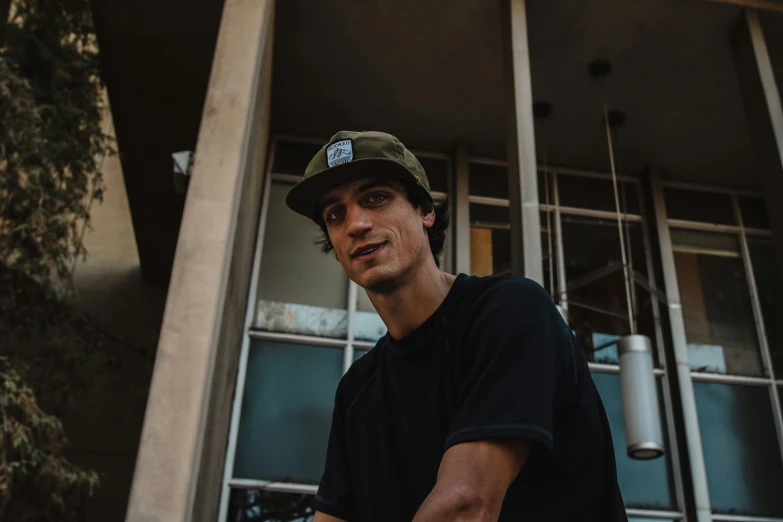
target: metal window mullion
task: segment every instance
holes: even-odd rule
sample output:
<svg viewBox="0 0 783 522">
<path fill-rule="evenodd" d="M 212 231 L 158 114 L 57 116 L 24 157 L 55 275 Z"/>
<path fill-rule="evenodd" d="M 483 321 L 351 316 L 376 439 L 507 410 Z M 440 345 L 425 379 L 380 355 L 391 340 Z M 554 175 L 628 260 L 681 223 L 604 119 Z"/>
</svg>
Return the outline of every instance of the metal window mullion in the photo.
<svg viewBox="0 0 783 522">
<path fill-rule="evenodd" d="M 712 373 L 691 371 L 691 377 L 693 381 L 743 385 L 756 386 L 769 386 L 771 382 L 768 378 L 748 376 L 719 374 Z"/>
<path fill-rule="evenodd" d="M 619 374 L 620 370 L 620 366 L 618 364 L 604 363 L 599 363 L 588 361 L 588 367 L 591 372 L 599 373 L 612 374 Z M 666 372 L 661 368 L 653 368 L 653 374 L 657 377 L 664 377 Z"/>
<path fill-rule="evenodd" d="M 782 413 L 778 387 L 774 384 L 775 374 L 766 331 L 765 324 L 751 259 L 740 208 L 737 196 L 733 194 L 732 199 L 736 220 L 740 228 L 739 239 L 742 258 L 749 290 L 759 345 L 764 365 L 771 383 L 769 389 L 779 446 L 779 456 L 783 461 L 783 411 Z"/>
<path fill-rule="evenodd" d="M 561 210 L 559 202 L 559 177 L 557 172 L 552 172 L 552 183 L 554 207 L 554 220 L 555 232 L 557 265 L 558 289 L 558 303 L 562 310 L 567 322 L 568 322 L 568 309 L 567 282 L 565 265 L 564 244 L 562 233 L 562 229 Z"/>
<path fill-rule="evenodd" d="M 455 262 L 455 254 L 456 226 L 452 226 L 447 233 L 447 240 L 445 246 L 443 258 L 444 271 L 456 275 Z M 447 165 L 447 176 L 446 199 L 452 208 L 456 201 L 455 194 L 455 179 L 456 175 L 454 169 L 454 162 L 449 154 L 446 159 Z M 450 213 L 453 210 L 449 209 Z"/>
<path fill-rule="evenodd" d="M 347 339 L 330 338 L 280 332 L 276 332 L 251 329 L 248 335 L 253 340 L 266 340 L 285 343 L 290 343 L 305 344 L 322 347 L 335 348 L 344 348 L 347 343 Z"/>
<path fill-rule="evenodd" d="M 652 519 L 675 520 L 685 520 L 683 513 L 678 511 L 665 511 L 631 508 L 627 508 L 626 513 L 628 516 Z"/>
<path fill-rule="evenodd" d="M 691 481 L 697 518 L 697 522 L 708 522 L 712 520 L 711 506 L 695 396 L 688 357 L 684 318 L 682 310 L 675 263 L 664 198 L 664 193 L 659 174 L 651 171 L 650 180 L 654 206 L 655 224 L 658 234 L 662 267 L 669 310 L 669 318 L 675 357 L 675 368 L 670 369 L 675 372 L 681 391 L 680 395 L 687 448 L 691 471 Z"/>
<path fill-rule="evenodd" d="M 669 368 L 666 362 L 666 351 L 659 304 L 657 296 L 651 294 L 651 303 L 653 315 L 659 365 L 665 370 L 661 382 L 664 400 L 664 405 L 669 441 L 672 451 L 670 452 L 675 484 L 675 491 L 678 509 L 684 512 L 685 508 L 685 494 L 682 476 L 682 466 L 675 421 Z M 657 290 L 657 285 L 647 219 L 648 216 L 644 201 L 644 195 L 641 184 L 637 184 L 637 197 L 642 218 L 641 225 L 644 251 L 646 260 L 648 283 Z"/>
<path fill-rule="evenodd" d="M 692 221 L 672 218 L 667 218 L 667 224 L 671 227 L 703 231 L 725 233 L 737 233 L 740 231 L 740 227 L 735 225 L 729 225 L 705 222 Z"/>
<path fill-rule="evenodd" d="M 763 198 L 764 194 L 758 191 L 750 190 L 737 189 L 712 185 L 706 185 L 697 183 L 672 180 L 663 180 L 661 185 L 665 188 L 675 188 L 694 191 L 716 193 L 740 196 L 745 196 Z"/>
<path fill-rule="evenodd" d="M 348 281 L 348 306 L 347 329 L 347 343 L 344 350 L 343 375 L 347 372 L 354 360 L 354 333 L 358 294 L 358 285 L 349 278 Z"/>
<path fill-rule="evenodd" d="M 314 495 L 317 493 L 318 485 L 272 481 L 266 480 L 244 479 L 231 479 L 229 483 L 230 488 L 239 489 L 253 489 L 270 491 L 275 492 L 299 494 L 307 494 Z"/>
<path fill-rule="evenodd" d="M 272 180 L 271 170 L 275 157 L 277 141 L 274 137 L 270 144 L 270 151 L 267 170 L 264 174 L 263 192 L 254 253 L 250 283 L 247 302 L 244 329 L 240 352 L 229 430 L 227 448 L 223 474 L 223 483 L 219 505 L 218 521 L 226 521 L 228 514 L 228 507 L 231 487 L 229 483 L 233 476 L 238 431 L 245 385 L 248 359 L 251 339 L 250 331 L 254 320 L 260 275 L 260 264 L 265 234 Z"/>
<path fill-rule="evenodd" d="M 716 514 L 712 515 L 715 522 L 783 522 L 783 518 L 743 515 Z"/>
<path fill-rule="evenodd" d="M 469 170 L 468 150 L 466 143 L 456 143 L 455 188 L 454 208 L 455 214 L 454 247 L 455 273 L 471 274 L 470 257 L 471 252 L 470 237 L 470 223 Z"/>
</svg>

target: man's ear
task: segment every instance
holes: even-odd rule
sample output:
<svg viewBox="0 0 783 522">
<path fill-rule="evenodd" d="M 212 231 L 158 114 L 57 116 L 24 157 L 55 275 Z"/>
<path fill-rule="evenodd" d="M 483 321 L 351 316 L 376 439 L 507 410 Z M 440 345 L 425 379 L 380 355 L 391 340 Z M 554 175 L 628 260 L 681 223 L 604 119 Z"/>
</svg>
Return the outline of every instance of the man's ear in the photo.
<svg viewBox="0 0 783 522">
<path fill-rule="evenodd" d="M 425 228 L 430 228 L 434 225 L 436 217 L 435 211 L 433 206 L 430 211 L 429 213 L 423 215 L 423 223 Z"/>
</svg>

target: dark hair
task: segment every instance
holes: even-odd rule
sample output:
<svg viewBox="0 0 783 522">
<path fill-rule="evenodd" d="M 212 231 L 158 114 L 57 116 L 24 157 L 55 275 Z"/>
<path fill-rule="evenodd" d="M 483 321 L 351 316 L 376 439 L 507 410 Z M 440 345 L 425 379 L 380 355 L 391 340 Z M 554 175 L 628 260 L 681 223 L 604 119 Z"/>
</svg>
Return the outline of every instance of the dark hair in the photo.
<svg viewBox="0 0 783 522">
<path fill-rule="evenodd" d="M 450 217 L 448 209 L 448 200 L 436 205 L 430 198 L 426 191 L 413 182 L 406 180 L 402 180 L 409 201 L 415 209 L 419 210 L 425 215 L 434 210 L 435 214 L 435 221 L 432 227 L 426 229 L 430 246 L 436 265 L 440 267 L 439 257 L 443 250 L 446 237 L 446 231 L 450 223 Z M 321 229 L 322 235 L 314 240 L 319 247 L 323 253 L 329 253 L 335 249 L 329 238 L 326 225 L 318 207 L 314 210 L 312 218 Z"/>
</svg>

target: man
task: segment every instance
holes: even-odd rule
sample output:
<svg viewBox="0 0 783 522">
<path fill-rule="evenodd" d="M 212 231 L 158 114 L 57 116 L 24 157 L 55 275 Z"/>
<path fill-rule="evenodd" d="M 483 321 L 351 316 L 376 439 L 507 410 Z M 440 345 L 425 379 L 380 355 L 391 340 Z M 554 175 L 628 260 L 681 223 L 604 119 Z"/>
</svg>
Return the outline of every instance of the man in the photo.
<svg viewBox="0 0 783 522">
<path fill-rule="evenodd" d="M 417 159 L 395 137 L 381 132 L 341 132 L 335 135 L 312 159 L 302 180 L 287 194 L 288 207 L 318 223 L 324 234 L 321 243 L 324 251 L 333 250 L 347 275 L 364 289 L 389 330 L 373 349 L 353 365 L 338 385 L 324 473 L 315 501 L 315 522 L 352 521 L 497 521 L 610 522 L 627 520 L 617 481 L 612 441 L 607 418 L 580 347 L 547 293 L 537 283 L 521 278 L 454 276 L 440 271 L 438 261 L 448 224 L 446 210 L 433 204 L 427 177 Z"/>
</svg>

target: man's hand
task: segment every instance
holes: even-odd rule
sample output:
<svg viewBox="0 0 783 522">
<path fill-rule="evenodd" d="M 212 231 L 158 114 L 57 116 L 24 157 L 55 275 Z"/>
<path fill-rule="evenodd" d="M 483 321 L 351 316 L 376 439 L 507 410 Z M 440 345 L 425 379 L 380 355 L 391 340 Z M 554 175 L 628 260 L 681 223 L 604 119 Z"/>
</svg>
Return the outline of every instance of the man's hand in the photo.
<svg viewBox="0 0 783 522">
<path fill-rule="evenodd" d="M 314 514 L 313 522 L 347 522 L 347 521 L 332 516 L 316 510 L 315 516 Z"/>
<path fill-rule="evenodd" d="M 448 449 L 442 459 L 439 470 L 436 485 L 418 510 L 413 522 L 496 522 L 499 516 L 506 491 L 518 474 L 530 453 L 531 441 L 519 439 L 499 439 L 493 440 L 470 442 L 455 445 Z"/>
</svg>

